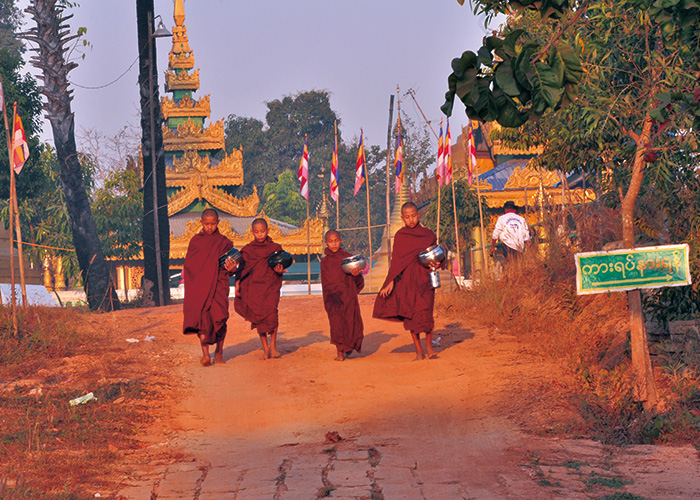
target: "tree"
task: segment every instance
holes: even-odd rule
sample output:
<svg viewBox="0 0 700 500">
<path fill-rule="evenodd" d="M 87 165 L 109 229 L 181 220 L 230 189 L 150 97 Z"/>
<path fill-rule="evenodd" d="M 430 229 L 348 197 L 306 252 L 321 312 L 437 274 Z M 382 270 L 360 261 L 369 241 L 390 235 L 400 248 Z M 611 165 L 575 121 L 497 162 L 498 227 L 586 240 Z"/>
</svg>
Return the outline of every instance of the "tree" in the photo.
<svg viewBox="0 0 700 500">
<path fill-rule="evenodd" d="M 69 88 L 68 73 L 78 65 L 64 60 L 65 44 L 80 35 L 71 35 L 65 22 L 73 16 L 64 16 L 64 8 L 56 5 L 56 0 L 34 0 L 27 10 L 35 20 L 37 26 L 21 36 L 39 45 L 34 50 L 38 54 L 31 62 L 44 73 L 41 91 L 47 99 L 45 107 L 52 129 L 60 171 L 60 177 L 71 226 L 73 241 L 89 306 L 93 310 L 118 308 L 119 304 L 101 248 L 92 214 L 81 167 L 75 144 L 74 127 L 74 116 L 71 110 L 71 92 Z"/>
<path fill-rule="evenodd" d="M 262 208 L 268 216 L 275 219 L 292 224 L 302 225 L 306 217 L 306 202 L 300 193 L 298 181 L 295 174 L 290 171 L 285 171 L 278 176 L 278 181 L 269 183 L 264 187 L 263 196 L 265 202 Z"/>
<path fill-rule="evenodd" d="M 227 119 L 225 129 L 227 152 L 242 145 L 246 192 L 251 192 L 254 184 L 257 188 L 259 193 L 263 193 L 266 184 L 276 181 L 279 175 L 286 170 L 297 172 L 302 153 L 305 134 L 307 136 L 309 152 L 310 200 L 313 207 L 321 200 L 321 192 L 318 188 L 317 177 L 323 167 L 327 173 L 330 168 L 331 154 L 334 142 L 334 124 L 337 116 L 330 106 L 329 94 L 325 91 L 311 90 L 268 102 L 265 123 L 253 118 L 248 118 L 231 115 Z M 339 142 L 343 140 L 339 133 Z"/>
<path fill-rule="evenodd" d="M 162 129 L 160 125 L 162 123 L 158 87 L 155 39 L 150 36 L 149 28 L 153 31 L 153 0 L 136 0 L 136 8 L 139 54 L 139 80 L 142 136 L 141 141 L 141 149 L 143 161 L 143 214 L 142 235 L 144 259 L 144 277 L 153 283 L 153 297 L 159 297 L 162 290 L 164 305 L 169 303 L 169 263 L 170 235 L 167 208 L 167 199 Z M 160 270 L 157 264 L 155 228 L 153 183 L 154 179 L 153 164 L 155 163 L 156 200 L 160 256 Z M 155 117 L 155 125 L 152 129 L 150 121 L 151 111 Z M 155 162 L 151 150 L 155 151 Z M 157 280 L 160 273 L 161 281 Z"/>
</svg>

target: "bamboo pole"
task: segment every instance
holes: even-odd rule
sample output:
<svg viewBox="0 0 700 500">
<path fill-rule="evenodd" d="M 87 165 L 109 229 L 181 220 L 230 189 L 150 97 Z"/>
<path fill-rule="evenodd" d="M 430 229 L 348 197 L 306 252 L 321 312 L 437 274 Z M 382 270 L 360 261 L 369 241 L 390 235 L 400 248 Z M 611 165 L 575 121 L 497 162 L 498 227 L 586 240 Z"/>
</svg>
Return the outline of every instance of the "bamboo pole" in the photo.
<svg viewBox="0 0 700 500">
<path fill-rule="evenodd" d="M 393 94 L 390 95 L 389 118 L 387 136 L 387 148 L 386 171 L 386 221 L 387 243 L 387 260 L 389 267 L 391 263 L 391 254 L 392 250 L 391 245 L 391 211 L 390 198 L 391 184 L 390 180 L 391 150 L 391 136 L 393 117 L 393 112 L 394 96 Z"/>
<path fill-rule="evenodd" d="M 311 281 L 310 258 L 310 203 L 308 199 L 306 201 L 306 206 L 307 218 L 306 222 L 307 228 L 307 277 L 308 291 L 308 295 L 311 295 Z"/>
<path fill-rule="evenodd" d="M 14 194 L 13 186 L 14 178 L 11 173 L 11 182 L 9 212 L 9 226 L 10 264 L 11 286 L 11 303 L 13 326 L 13 331 L 16 338 L 18 335 L 18 326 L 16 306 L 15 274 L 14 267 L 14 251 L 13 234 L 14 216 L 14 203 L 11 201 Z M 13 163 L 10 134 L 9 129 L 6 108 L 3 101 L 3 115 L 6 134 L 7 147 L 9 163 L 9 168 L 13 174 Z"/>
<path fill-rule="evenodd" d="M 15 173 L 13 168 L 12 172 L 11 189 L 13 192 L 12 200 L 13 198 L 15 221 L 15 227 L 18 249 L 18 253 L 20 277 L 20 281 L 23 304 L 25 308 L 28 306 L 28 300 L 26 288 L 25 270 L 24 266 L 23 251 L 23 244 L 19 214 L 16 187 Z"/>
<path fill-rule="evenodd" d="M 16 186 L 15 172 L 13 168 L 11 168 L 11 192 L 12 190 L 11 201 L 14 205 L 15 227 L 18 249 L 18 259 L 20 274 L 20 282 L 24 308 L 28 307 L 23 254 L 23 246 L 17 199 Z M 16 101 L 12 109 L 16 115 Z M 13 132 L 14 130 L 14 114 L 13 116 Z"/>
<path fill-rule="evenodd" d="M 372 247 L 371 224 L 370 201 L 370 188 L 369 186 L 370 182 L 366 159 L 365 154 L 365 149 L 363 146 L 363 167 L 365 171 L 366 188 L 367 206 L 367 225 L 369 249 L 368 256 L 369 267 L 368 276 L 367 282 L 369 283 L 368 291 L 372 294 L 372 281 L 370 278 L 372 271 Z"/>
<path fill-rule="evenodd" d="M 480 190 L 478 167 L 478 163 L 474 165 L 475 182 L 476 186 L 480 219 L 480 232 L 482 244 L 481 243 L 482 259 L 482 278 L 485 277 L 488 270 L 488 263 L 486 253 L 486 244 L 481 195 Z M 464 127 L 462 127 L 462 140 L 465 152 L 465 157 L 467 168 L 469 168 L 469 163 L 470 161 L 467 141 Z"/>
<path fill-rule="evenodd" d="M 456 203 L 455 186 L 454 176 L 451 180 L 452 190 L 452 196 L 454 216 L 455 226 L 455 236 L 457 256 L 457 266 L 458 276 L 462 276 L 461 269 L 461 260 L 460 245 L 458 231 L 458 223 Z"/>
<path fill-rule="evenodd" d="M 438 174 L 436 175 L 437 187 L 437 212 L 436 233 L 437 243 L 439 246 L 440 240 L 440 233 L 441 211 L 441 176 L 444 176 L 444 165 L 441 173 L 440 170 L 440 159 L 439 148 L 440 144 L 438 144 Z M 443 121 L 441 117 L 440 125 L 441 135 L 442 133 Z"/>
<path fill-rule="evenodd" d="M 338 180 L 339 172 L 339 162 L 338 151 L 337 128 L 337 118 L 334 122 L 335 138 L 335 145 L 336 165 L 336 169 L 335 176 L 338 187 L 337 197 L 336 202 L 336 229 L 340 229 L 339 218 L 339 184 Z"/>
</svg>

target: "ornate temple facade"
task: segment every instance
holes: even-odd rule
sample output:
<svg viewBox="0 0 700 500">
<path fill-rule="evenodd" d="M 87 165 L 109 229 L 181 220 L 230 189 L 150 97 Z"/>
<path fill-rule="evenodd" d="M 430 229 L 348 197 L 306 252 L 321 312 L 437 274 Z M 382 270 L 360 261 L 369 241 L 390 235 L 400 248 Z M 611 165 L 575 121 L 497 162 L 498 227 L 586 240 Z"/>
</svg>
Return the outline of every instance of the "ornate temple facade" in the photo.
<svg viewBox="0 0 700 500">
<path fill-rule="evenodd" d="M 215 208 L 220 214 L 219 231 L 239 247 L 253 240 L 250 224 L 258 215 L 268 220 L 271 237 L 292 254 L 303 255 L 307 254 L 307 228 L 311 234 L 311 254 L 322 253 L 323 224 L 320 219 L 310 219 L 301 228 L 270 219 L 260 211 L 260 201 L 256 187 L 249 196 L 241 198 L 234 196 L 233 189 L 244 184 L 243 153 L 238 148 L 226 154 L 223 120 L 207 124 L 211 114 L 210 95 L 194 97 L 200 86 L 199 69 L 195 69 L 195 57 L 188 40 L 183 0 L 175 0 L 172 42 L 165 79 L 166 96 L 161 98 L 161 109 L 163 117 L 163 140 L 165 157 L 170 233 L 170 270 L 182 267 L 190 239 L 201 229 L 200 213 L 206 208 Z M 117 263 L 116 276 L 119 289 L 139 288 L 143 269 L 143 261 L 139 260 L 140 268 L 136 262 Z"/>
</svg>

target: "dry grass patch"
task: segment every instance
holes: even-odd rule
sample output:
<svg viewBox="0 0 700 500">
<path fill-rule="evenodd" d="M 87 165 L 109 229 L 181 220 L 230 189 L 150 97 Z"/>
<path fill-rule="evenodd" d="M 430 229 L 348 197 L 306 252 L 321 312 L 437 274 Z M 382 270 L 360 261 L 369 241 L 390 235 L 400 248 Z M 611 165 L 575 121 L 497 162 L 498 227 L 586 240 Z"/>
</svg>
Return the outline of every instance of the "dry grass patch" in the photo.
<svg viewBox="0 0 700 500">
<path fill-rule="evenodd" d="M 0 392 L 0 498 L 82 499 L 116 490 L 126 456 L 142 448 L 146 426 L 163 413 L 162 407 L 154 403 L 169 391 L 167 377 L 147 374 L 144 369 L 148 350 L 131 348 L 117 333 L 109 315 L 99 315 L 75 309 L 33 308 L 21 312 L 19 337 L 12 335 L 10 311 L 0 308 Z M 69 401 L 92 391 L 98 400 L 71 407 Z"/>
</svg>

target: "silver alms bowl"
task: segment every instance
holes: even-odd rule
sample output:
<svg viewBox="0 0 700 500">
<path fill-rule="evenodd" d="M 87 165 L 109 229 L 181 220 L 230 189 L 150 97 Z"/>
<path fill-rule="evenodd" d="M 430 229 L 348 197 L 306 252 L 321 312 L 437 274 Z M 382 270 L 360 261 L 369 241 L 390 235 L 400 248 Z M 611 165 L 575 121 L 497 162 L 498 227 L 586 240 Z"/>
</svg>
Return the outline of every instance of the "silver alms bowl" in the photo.
<svg viewBox="0 0 700 500">
<path fill-rule="evenodd" d="M 342 260 L 342 268 L 345 273 L 350 274 L 354 269 L 358 269 L 363 270 L 366 266 L 366 260 L 361 254 L 357 254 Z"/>
<path fill-rule="evenodd" d="M 445 257 L 445 253 L 443 248 L 439 245 L 432 245 L 418 255 L 418 258 L 421 263 L 422 264 L 427 267 L 432 263 L 437 263 L 443 261 Z"/>
</svg>

